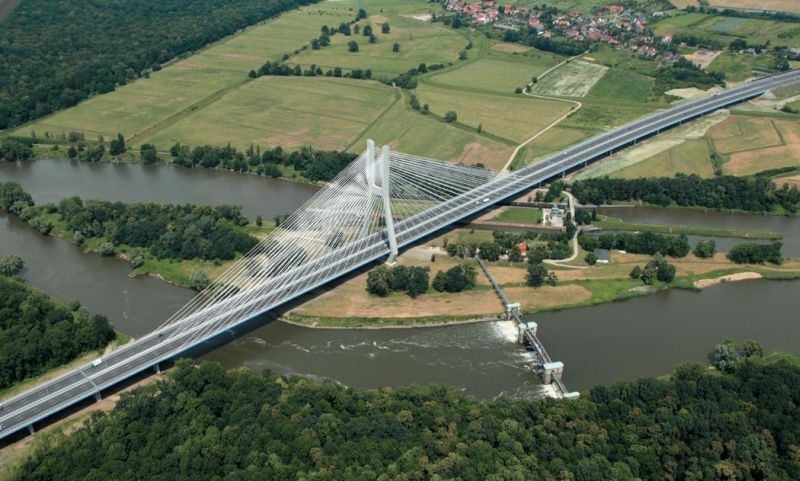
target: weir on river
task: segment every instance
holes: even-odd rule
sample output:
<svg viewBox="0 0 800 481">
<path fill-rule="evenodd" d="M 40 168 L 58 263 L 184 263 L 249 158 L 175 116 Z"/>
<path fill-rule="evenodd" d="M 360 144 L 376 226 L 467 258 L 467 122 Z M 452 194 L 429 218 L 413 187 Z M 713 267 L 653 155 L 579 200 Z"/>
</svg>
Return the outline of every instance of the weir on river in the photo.
<svg viewBox="0 0 800 481">
<path fill-rule="evenodd" d="M 519 312 L 520 304 L 511 302 L 500 285 L 493 277 L 478 253 L 475 258 L 505 306 L 505 320 L 509 322 L 515 322 L 518 330 L 518 343 L 524 345 L 532 352 L 534 367 L 538 372 L 544 385 L 552 386 L 551 396 L 558 398 L 570 399 L 579 397 L 579 392 L 569 392 L 561 378 L 563 373 L 564 363 L 559 361 L 555 362 L 551 359 L 544 346 L 537 336 L 538 325 L 534 322 L 524 322 Z"/>
</svg>

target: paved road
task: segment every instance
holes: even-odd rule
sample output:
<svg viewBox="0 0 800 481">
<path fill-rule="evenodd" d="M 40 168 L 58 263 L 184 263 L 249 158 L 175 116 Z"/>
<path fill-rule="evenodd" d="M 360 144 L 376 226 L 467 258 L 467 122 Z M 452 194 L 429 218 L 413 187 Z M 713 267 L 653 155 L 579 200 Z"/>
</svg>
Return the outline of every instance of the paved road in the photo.
<svg viewBox="0 0 800 481">
<path fill-rule="evenodd" d="M 213 324 L 191 325 L 191 319 L 145 336 L 105 356 L 99 367 L 86 366 L 63 375 L 6 401 L 0 411 L 1 439 L 124 380 L 165 360 L 176 357 L 190 348 L 254 317 L 288 302 L 354 270 L 388 255 L 388 249 L 381 233 L 376 233 L 270 279 L 258 287 L 241 293 L 214 306 Z M 593 160 L 634 141 L 693 118 L 759 95 L 767 90 L 800 80 L 800 70 L 767 77 L 707 98 L 697 99 L 660 111 L 588 140 L 535 164 L 496 179 L 419 214 L 395 223 L 398 245 L 404 247 L 453 223 Z"/>
</svg>

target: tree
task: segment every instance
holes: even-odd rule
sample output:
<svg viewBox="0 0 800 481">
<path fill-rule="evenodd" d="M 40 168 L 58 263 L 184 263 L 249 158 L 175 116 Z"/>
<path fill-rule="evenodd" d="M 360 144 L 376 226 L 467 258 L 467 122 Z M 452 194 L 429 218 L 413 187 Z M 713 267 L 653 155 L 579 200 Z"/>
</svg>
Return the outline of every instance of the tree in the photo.
<svg viewBox="0 0 800 481">
<path fill-rule="evenodd" d="M 465 50 L 461 50 L 458 55 L 458 59 L 461 61 L 463 61 L 467 60 L 468 56 L 467 51 Z"/>
<path fill-rule="evenodd" d="M 260 227 L 263 226 L 263 219 L 261 215 L 257 215 L 256 218 L 256 226 Z"/>
<path fill-rule="evenodd" d="M 429 280 L 429 269 L 418 266 L 410 267 L 410 273 L 406 291 L 410 297 L 415 298 L 419 295 L 427 292 L 430 281 Z"/>
<path fill-rule="evenodd" d="M 198 292 L 203 290 L 210 285 L 210 281 L 208 276 L 204 270 L 197 268 L 190 273 L 188 281 L 190 288 Z"/>
<path fill-rule="evenodd" d="M 376 43 L 377 43 L 377 37 L 373 34 L 369 36 L 369 43 L 373 44 Z"/>
<path fill-rule="evenodd" d="M 155 146 L 151 144 L 142 144 L 140 147 L 140 160 L 142 164 L 146 165 L 150 165 L 155 163 L 159 160 Z"/>
<path fill-rule="evenodd" d="M 405 291 L 408 286 L 410 278 L 410 270 L 407 266 L 403 265 L 398 265 L 390 269 L 391 274 L 390 281 L 390 286 L 393 291 Z"/>
<path fill-rule="evenodd" d="M 24 261 L 21 257 L 12 254 L 8 254 L 0 258 L 0 274 L 7 276 L 12 276 L 16 275 L 20 273 L 24 267 Z"/>
<path fill-rule="evenodd" d="M 381 27 L 381 32 L 384 34 L 389 34 L 391 29 L 389 24 L 388 22 L 384 22 Z"/>
<path fill-rule="evenodd" d="M 499 260 L 501 252 L 500 247 L 497 243 L 493 242 L 482 242 L 479 246 L 480 256 L 485 260 L 492 262 Z"/>
<path fill-rule="evenodd" d="M 632 270 L 630 271 L 629 276 L 630 278 L 635 280 L 640 278 L 642 274 L 642 269 L 638 266 L 634 266 Z"/>
<path fill-rule="evenodd" d="M 764 354 L 764 350 L 762 345 L 758 341 L 752 340 L 747 340 L 742 343 L 741 350 L 742 356 L 745 358 L 761 358 Z"/>
<path fill-rule="evenodd" d="M 367 18 L 367 14 L 364 8 L 359 8 L 356 17 L 356 21 Z"/>
<path fill-rule="evenodd" d="M 641 272 L 640 277 L 641 281 L 646 285 L 652 285 L 655 281 L 657 273 L 655 266 L 650 263 L 648 263 Z"/>
<path fill-rule="evenodd" d="M 726 372 L 731 372 L 735 367 L 739 359 L 739 354 L 733 341 L 727 338 L 723 343 L 716 345 L 714 349 L 712 362 L 715 367 L 721 371 Z"/>
<path fill-rule="evenodd" d="M 547 279 L 548 272 L 546 268 L 542 262 L 529 262 L 526 279 L 528 286 L 536 288 L 540 287 L 544 284 Z"/>
<path fill-rule="evenodd" d="M 522 94 L 523 90 L 521 87 L 516 87 L 515 90 L 515 94 Z"/>
<path fill-rule="evenodd" d="M 445 122 L 450 123 L 452 123 L 456 121 L 458 117 L 457 118 L 457 113 L 454 111 L 447 111 L 445 114 L 444 118 Z"/>
<path fill-rule="evenodd" d="M 702 240 L 697 243 L 693 252 L 695 256 L 702 258 L 709 258 L 713 257 L 716 251 L 716 245 L 714 240 L 710 240 L 704 241 Z"/>
<path fill-rule="evenodd" d="M 400 43 L 394 43 L 392 49 L 393 52 L 399 52 L 400 50 Z"/>
<path fill-rule="evenodd" d="M 348 51 L 352 53 L 358 52 L 359 50 L 359 46 L 357 42 L 355 41 L 349 41 L 347 45 L 348 45 Z"/>
<path fill-rule="evenodd" d="M 121 133 L 119 133 L 116 139 L 112 139 L 109 144 L 109 153 L 112 155 L 120 155 L 126 151 L 125 140 Z"/>
<path fill-rule="evenodd" d="M 100 254 L 105 257 L 109 257 L 114 255 L 115 253 L 115 247 L 113 243 L 111 242 L 104 242 L 100 247 Z"/>
<path fill-rule="evenodd" d="M 365 36 L 369 37 L 373 35 L 373 30 L 371 25 L 365 25 L 362 31 L 363 36 Z"/>
<path fill-rule="evenodd" d="M 447 277 L 445 271 L 438 271 L 434 278 L 432 283 L 432 287 L 438 292 L 444 292 L 446 289 L 446 283 Z"/>
<path fill-rule="evenodd" d="M 78 150 L 74 147 L 76 146 L 70 146 L 67 150 L 67 152 L 68 158 L 72 159 L 76 158 L 78 154 Z"/>
<path fill-rule="evenodd" d="M 588 265 L 592 266 L 596 264 L 598 260 L 597 256 L 592 252 L 588 252 L 584 258 L 584 260 Z"/>
<path fill-rule="evenodd" d="M 509 251 L 508 256 L 508 260 L 511 262 L 521 262 L 522 260 L 522 253 L 520 249 L 517 245 L 514 245 Z"/>
<path fill-rule="evenodd" d="M 392 273 L 388 266 L 382 265 L 370 271 L 367 278 L 367 290 L 370 294 L 382 297 L 388 296 L 391 292 Z"/>
<path fill-rule="evenodd" d="M 460 18 L 460 17 L 457 16 L 451 20 L 450 24 L 451 28 L 456 29 L 460 28 L 462 26 L 462 22 Z"/>
</svg>

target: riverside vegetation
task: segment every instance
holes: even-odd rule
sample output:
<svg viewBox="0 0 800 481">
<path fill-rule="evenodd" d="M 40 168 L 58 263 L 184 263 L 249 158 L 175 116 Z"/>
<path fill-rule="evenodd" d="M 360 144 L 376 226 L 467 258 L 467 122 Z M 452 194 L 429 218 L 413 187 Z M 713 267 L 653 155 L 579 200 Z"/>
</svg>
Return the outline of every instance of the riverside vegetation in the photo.
<svg viewBox="0 0 800 481">
<path fill-rule="evenodd" d="M 119 202 L 89 200 L 85 202 L 77 197 L 64 199 L 56 204 L 36 205 L 30 196 L 17 183 L 0 183 L 0 209 L 17 217 L 45 235 L 54 234 L 104 256 L 121 255 L 127 258 L 132 268 L 160 275 L 167 280 L 199 290 L 208 284 L 208 271 L 220 267 L 223 261 L 230 261 L 250 250 L 259 241 L 254 235 L 264 236 L 273 227 L 265 226 L 258 218 L 254 226 L 241 212 L 240 208 L 226 205 L 216 207 L 149 203 L 124 204 Z"/>
<path fill-rule="evenodd" d="M 715 348 L 715 371 L 699 364 L 680 365 L 668 376 L 594 387 L 572 402 L 502 397 L 481 403 L 452 388 L 436 385 L 368 390 L 348 388 L 335 383 L 240 370 L 226 372 L 218 364 L 180 361 L 166 379 L 123 395 L 113 411 L 94 415 L 82 428 L 43 446 L 28 456 L 10 478 L 14 480 L 163 479 L 304 479 L 335 480 L 461 479 L 467 481 L 518 479 L 601 481 L 692 479 L 792 480 L 800 478 L 800 425 L 796 406 L 800 396 L 800 357 L 776 353 L 762 358 L 760 346 L 750 341 L 739 347 L 728 341 Z"/>
<path fill-rule="evenodd" d="M 29 286 L 21 279 L 14 277 L 22 268 L 24 262 L 18 257 L 10 255 L 0 259 L 0 389 L 7 388 L 20 381 L 37 375 L 71 361 L 84 352 L 101 349 L 114 339 L 116 335 L 107 318 L 101 315 L 91 315 L 75 300 L 66 305 Z"/>
</svg>

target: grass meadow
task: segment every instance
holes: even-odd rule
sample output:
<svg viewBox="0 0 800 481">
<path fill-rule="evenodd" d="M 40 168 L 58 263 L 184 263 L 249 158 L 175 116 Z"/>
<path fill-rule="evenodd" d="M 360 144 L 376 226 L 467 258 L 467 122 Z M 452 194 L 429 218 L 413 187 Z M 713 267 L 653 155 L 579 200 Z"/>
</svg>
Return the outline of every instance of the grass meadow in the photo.
<svg viewBox="0 0 800 481">
<path fill-rule="evenodd" d="M 281 146 L 294 149 L 310 143 L 316 148 L 331 150 L 344 150 L 388 107 L 397 99 L 396 90 L 377 82 L 339 78 L 307 77 L 296 78 L 267 76 L 259 78 L 231 92 L 216 102 L 160 131 L 147 140 L 161 150 L 166 150 L 176 142 L 194 145 L 209 143 L 219 145 L 228 143 L 239 148 L 245 148 L 252 144 L 268 147 Z"/>
</svg>

